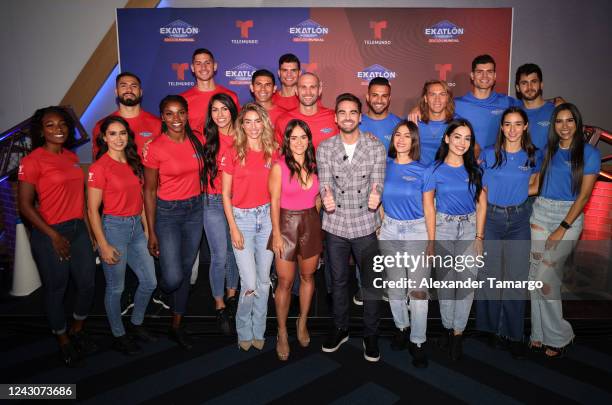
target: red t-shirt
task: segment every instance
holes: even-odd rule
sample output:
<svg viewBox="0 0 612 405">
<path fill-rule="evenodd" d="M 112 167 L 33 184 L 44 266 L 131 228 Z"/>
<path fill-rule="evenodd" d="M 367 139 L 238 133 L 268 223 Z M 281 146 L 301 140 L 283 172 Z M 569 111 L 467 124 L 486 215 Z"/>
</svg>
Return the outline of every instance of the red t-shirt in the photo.
<svg viewBox="0 0 612 405">
<path fill-rule="evenodd" d="M 275 104 L 274 104 L 271 110 L 266 110 L 270 118 L 270 120 L 272 128 L 274 128 L 274 126 L 278 118 L 282 115 L 287 112 L 287 110 Z"/>
<path fill-rule="evenodd" d="M 196 86 L 180 94 L 187 100 L 189 109 L 188 113 L 190 126 L 193 131 L 199 134 L 203 134 L 205 122 L 207 117 L 208 105 L 213 95 L 220 93 L 225 93 L 231 97 L 239 109 L 240 105 L 236 93 L 219 84 L 215 84 L 215 89 L 211 91 L 199 91 Z"/>
<path fill-rule="evenodd" d="M 211 194 L 220 194 L 222 191 L 222 175 L 224 166 L 224 162 L 227 157 L 228 151 L 232 149 L 234 140 L 234 136 L 219 133 L 219 140 L 220 138 L 219 149 L 217 155 L 217 165 L 218 171 L 216 176 L 213 182 L 214 188 L 209 188 L 208 193 Z"/>
<path fill-rule="evenodd" d="M 266 162 L 263 151 L 256 152 L 252 150 L 248 150 L 243 166 L 237 159 L 236 150 L 232 148 L 227 151 L 223 163 L 223 170 L 233 176 L 232 181 L 232 205 L 238 208 L 254 208 L 269 203 L 271 199 L 268 186 L 268 179 L 271 167 L 278 157 L 275 151 L 270 162 Z"/>
<path fill-rule="evenodd" d="M 280 91 L 276 91 L 272 97 L 272 101 L 275 105 L 279 106 L 285 110 L 289 111 L 299 107 L 299 100 L 297 95 L 289 96 L 290 97 L 285 97 L 281 95 Z"/>
<path fill-rule="evenodd" d="M 160 199 L 168 201 L 179 200 L 185 200 L 200 194 L 201 190 L 198 160 L 195 151 L 187 137 L 180 143 L 174 142 L 167 136 L 163 134 L 161 136 L 146 145 L 143 154 L 143 163 L 146 167 L 159 170 L 159 183 L 157 194 Z M 198 137 L 202 143 L 204 138 Z"/>
<path fill-rule="evenodd" d="M 333 110 L 320 106 L 319 106 L 316 114 L 309 116 L 300 113 L 299 108 L 289 111 L 278 118 L 275 124 L 275 137 L 280 146 L 282 144 L 285 128 L 291 119 L 299 119 L 305 121 L 308 125 L 311 131 L 313 139 L 313 144 L 315 148 L 324 140 L 338 134 L 338 129 L 334 119 L 335 115 Z"/>
<path fill-rule="evenodd" d="M 161 131 L 161 122 L 160 118 L 143 110 L 142 109 L 137 117 L 129 118 L 124 118 L 128 123 L 135 136 L 135 141 L 138 152 L 141 157 L 144 144 L 154 139 L 160 135 Z M 100 135 L 100 125 L 106 117 L 97 122 L 92 133 L 92 161 L 95 161 L 99 149 L 96 142 L 97 137 Z M 119 111 L 116 111 L 109 115 L 114 116 L 120 116 Z"/>
<path fill-rule="evenodd" d="M 82 219 L 84 208 L 84 174 L 79 165 L 78 155 L 64 148 L 61 154 L 56 154 L 48 151 L 42 147 L 38 147 L 22 160 L 19 167 L 18 179 L 34 185 L 38 196 L 40 214 L 47 224 L 52 225 L 74 219 Z"/>
<path fill-rule="evenodd" d="M 88 176 L 88 187 L 99 189 L 103 191 L 103 213 L 108 215 L 119 216 L 131 216 L 140 215 L 143 207 L 142 186 L 140 179 L 134 173 L 128 164 L 115 161 L 107 152 L 103 156 L 90 166 Z"/>
</svg>

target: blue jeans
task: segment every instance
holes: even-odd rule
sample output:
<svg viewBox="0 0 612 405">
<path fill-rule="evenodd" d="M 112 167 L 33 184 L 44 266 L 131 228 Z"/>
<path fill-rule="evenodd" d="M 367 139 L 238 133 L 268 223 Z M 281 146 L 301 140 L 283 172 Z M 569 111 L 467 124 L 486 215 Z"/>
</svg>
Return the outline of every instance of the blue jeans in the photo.
<svg viewBox="0 0 612 405">
<path fill-rule="evenodd" d="M 231 239 L 226 218 L 224 213 L 221 194 L 210 194 L 207 196 L 203 196 L 203 219 L 204 229 L 210 250 L 211 260 L 209 274 L 209 278 L 213 297 L 218 298 L 223 298 L 224 294 L 224 287 L 228 289 L 236 289 L 238 282 L 238 270 L 231 243 Z"/>
<path fill-rule="evenodd" d="M 496 289 L 489 288 L 487 278 L 493 278 L 500 281 L 524 281 L 528 280 L 529 266 L 530 233 L 529 220 L 531 212 L 531 205 L 527 200 L 523 204 L 517 206 L 503 207 L 491 204 L 487 205 L 487 218 L 485 226 L 485 250 L 487 254 L 485 264 L 485 270 L 479 274 L 479 279 L 485 281 L 484 286 L 477 294 L 476 311 L 476 328 L 481 331 L 490 332 L 514 341 L 522 341 L 524 332 L 524 317 L 527 289 Z"/>
<path fill-rule="evenodd" d="M 161 274 L 161 286 L 164 291 L 172 295 L 172 304 L 174 313 L 180 315 L 185 314 L 189 292 L 192 267 L 198 252 L 202 233 L 202 203 L 200 195 L 186 200 L 165 201 L 157 198 L 155 229 L 159 243 Z"/>
<path fill-rule="evenodd" d="M 120 254 L 118 263 L 112 265 L 102 262 L 106 282 L 105 297 L 104 303 L 113 336 L 117 337 L 125 335 L 125 331 L 121 317 L 121 306 L 120 302 L 124 287 L 126 265 L 129 265 L 138 278 L 139 282 L 134 298 L 134 306 L 130 322 L 135 325 L 141 325 L 152 293 L 155 289 L 157 284 L 153 259 L 148 250 L 140 215 L 123 217 L 117 216 L 105 215 L 103 221 L 104 234 L 109 244 L 115 248 Z"/>
<path fill-rule="evenodd" d="M 76 284 L 77 291 L 73 314 L 74 320 L 82 320 L 86 319 L 94 298 L 95 288 L 94 284 L 96 267 L 93 247 L 83 220 L 75 219 L 59 223 L 50 226 L 70 241 L 70 260 L 61 261 L 54 249 L 50 237 L 34 228 L 31 235 L 31 249 L 41 277 L 44 290 L 45 311 L 53 333 L 58 335 L 66 332 L 66 323 L 64 306 L 63 302 L 70 276 Z"/>
<path fill-rule="evenodd" d="M 263 340 L 266 327 L 266 320 L 270 287 L 270 269 L 273 259 L 273 252 L 267 249 L 267 245 L 272 229 L 269 203 L 254 208 L 244 209 L 233 207 L 233 213 L 236 224 L 244 239 L 244 249 L 233 248 L 240 275 L 241 291 L 236 316 L 236 328 L 239 341 L 250 341 L 254 339 Z"/>
<path fill-rule="evenodd" d="M 435 255 L 449 256 L 475 256 L 474 243 L 476 232 L 476 213 L 465 215 L 451 215 L 437 212 L 436 221 L 436 250 Z M 462 332 L 467 324 L 474 296 L 474 288 L 446 288 L 438 290 L 440 310 L 442 321 L 444 328 Z M 476 281 L 476 270 L 474 266 L 470 267 L 464 268 L 443 268 L 436 267 L 437 279 L 447 281 Z"/>
<path fill-rule="evenodd" d="M 408 279 L 414 281 L 416 288 L 397 288 L 389 289 L 388 296 L 395 326 L 399 329 L 406 329 L 411 323 L 406 298 L 410 296 L 410 313 L 412 317 L 412 327 L 410 333 L 410 341 L 416 344 L 424 343 L 426 339 L 427 316 L 428 310 L 428 291 L 419 287 L 422 280 L 430 277 L 430 268 L 421 262 L 416 268 L 400 267 L 385 268 L 386 280 L 398 281 Z M 428 239 L 424 218 L 412 220 L 398 220 L 385 216 L 379 236 L 381 254 L 392 256 L 399 252 L 400 254 L 404 252 L 416 257 L 421 256 L 427 247 Z M 425 294 L 425 299 L 417 299 L 415 295 L 417 291 Z"/>
<path fill-rule="evenodd" d="M 573 250 L 582 231 L 584 219 L 584 214 L 580 215 L 566 232 L 555 249 L 545 250 L 545 242 L 548 237 L 559 225 L 575 201 L 559 201 L 538 197 L 533 206 L 533 212 L 530 220 L 532 241 L 529 276 L 529 280 L 542 282 L 551 290 L 545 293 L 542 288 L 530 291 L 531 305 L 531 341 L 539 341 L 545 345 L 560 348 L 571 342 L 574 337 L 573 329 L 570 323 L 563 318 L 561 295 L 561 289 L 565 262 Z"/>
</svg>

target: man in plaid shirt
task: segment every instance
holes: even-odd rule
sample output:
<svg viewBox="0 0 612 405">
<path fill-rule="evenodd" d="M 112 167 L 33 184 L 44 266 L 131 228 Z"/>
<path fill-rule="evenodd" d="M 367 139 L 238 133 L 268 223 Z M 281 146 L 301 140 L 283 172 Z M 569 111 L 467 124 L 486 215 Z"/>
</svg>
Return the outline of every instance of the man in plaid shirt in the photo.
<svg viewBox="0 0 612 405">
<path fill-rule="evenodd" d="M 322 142 L 317 149 L 317 162 L 321 196 L 325 210 L 323 216 L 323 229 L 326 233 L 327 257 L 326 263 L 331 273 L 333 302 L 334 325 L 322 347 L 323 352 L 335 352 L 348 338 L 349 310 L 349 257 L 352 251 L 363 273 L 372 272 L 371 264 L 367 264 L 367 254 L 377 247 L 376 229 L 381 226 L 381 218 L 378 210 L 380 205 L 385 172 L 386 152 L 384 145 L 374 136 L 360 131 L 359 126 L 361 119 L 361 102 L 354 94 L 344 93 L 336 98 L 335 119 L 339 129 L 339 134 Z M 369 361 L 378 361 L 380 357 L 378 344 L 379 301 L 374 299 L 364 300 L 364 357 Z M 362 278 L 365 287 L 365 280 L 371 277 Z"/>
</svg>

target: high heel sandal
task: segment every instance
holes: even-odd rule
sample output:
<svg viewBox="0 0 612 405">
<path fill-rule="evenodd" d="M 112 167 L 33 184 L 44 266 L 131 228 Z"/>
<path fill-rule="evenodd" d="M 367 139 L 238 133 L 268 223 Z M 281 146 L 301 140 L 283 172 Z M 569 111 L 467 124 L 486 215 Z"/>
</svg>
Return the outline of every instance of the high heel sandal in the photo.
<svg viewBox="0 0 612 405">
<path fill-rule="evenodd" d="M 545 349 L 543 344 L 541 343 L 543 342 L 537 342 L 540 345 L 533 344 L 536 343 L 536 342 L 532 341 L 531 340 L 528 344 L 529 349 L 534 352 L 539 353 L 544 351 Z"/>
<path fill-rule="evenodd" d="M 559 348 L 548 346 L 546 346 L 544 353 L 545 357 L 550 360 L 563 358 L 566 350 L 569 345 L 566 345 L 566 346 Z M 548 353 L 551 352 L 551 354 Z"/>
<path fill-rule="evenodd" d="M 288 335 L 285 331 L 285 333 L 282 337 L 280 333 L 277 334 L 277 341 L 276 350 L 277 356 L 280 361 L 287 361 L 289 357 L 290 349 L 288 341 Z"/>
<path fill-rule="evenodd" d="M 301 335 L 300 330 L 300 322 L 301 316 L 297 316 L 299 317 L 296 320 L 296 329 L 297 339 L 300 345 L 300 346 L 305 348 L 309 346 L 310 342 L 310 337 L 308 333 L 308 331 L 306 331 L 306 335 L 305 337 Z"/>
</svg>

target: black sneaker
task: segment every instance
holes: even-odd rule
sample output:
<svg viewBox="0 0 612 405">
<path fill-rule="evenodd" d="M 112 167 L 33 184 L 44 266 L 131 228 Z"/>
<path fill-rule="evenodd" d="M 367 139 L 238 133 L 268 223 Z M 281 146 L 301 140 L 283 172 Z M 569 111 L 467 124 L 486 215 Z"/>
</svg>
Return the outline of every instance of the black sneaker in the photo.
<svg viewBox="0 0 612 405">
<path fill-rule="evenodd" d="M 378 336 L 374 335 L 364 337 L 363 342 L 364 353 L 364 357 L 367 361 L 374 362 L 379 361 L 380 357 L 380 353 L 378 345 Z"/>
<path fill-rule="evenodd" d="M 231 328 L 227 308 L 221 308 L 216 310 L 216 315 L 217 325 L 219 329 L 223 335 L 227 336 L 231 335 Z"/>
<path fill-rule="evenodd" d="M 420 344 L 416 344 L 412 342 L 409 342 L 409 350 L 413 358 L 412 363 L 414 367 L 419 368 L 424 368 L 428 367 L 428 362 L 424 347 L 424 343 Z"/>
<path fill-rule="evenodd" d="M 228 314 L 231 319 L 235 319 L 236 314 L 237 310 L 237 296 L 235 295 L 231 297 L 228 297 L 225 301 L 227 311 L 228 309 Z"/>
<path fill-rule="evenodd" d="M 349 337 L 348 330 L 339 329 L 334 327 L 330 331 L 322 347 L 322 351 L 328 353 L 335 352 L 343 343 L 347 342 Z"/>
<path fill-rule="evenodd" d="M 61 360 L 67 367 L 71 368 L 80 365 L 83 359 L 79 352 L 76 349 L 72 342 L 67 343 L 60 346 L 60 356 Z"/>
<path fill-rule="evenodd" d="M 355 293 L 355 294 L 353 297 L 353 302 L 355 305 L 362 306 L 363 304 L 363 296 L 361 288 Z"/>
<path fill-rule="evenodd" d="M 456 361 L 461 359 L 463 352 L 462 342 L 463 340 L 463 335 L 454 335 L 453 337 L 452 335 L 452 340 L 450 346 L 450 356 L 452 360 Z"/>
<path fill-rule="evenodd" d="M 395 351 L 400 351 L 406 349 L 409 342 L 409 329 L 407 328 L 402 329 L 396 329 L 392 338 L 391 345 L 391 349 Z"/>
<path fill-rule="evenodd" d="M 438 348 L 444 351 L 448 351 L 450 350 L 453 334 L 453 329 L 444 329 L 442 332 L 441 336 L 438 338 L 437 343 Z"/>
<path fill-rule="evenodd" d="M 122 336 L 114 338 L 112 345 L 112 349 L 113 349 L 123 354 L 128 355 L 135 355 L 141 353 L 142 351 L 141 347 L 135 342 L 126 335 L 122 335 Z"/>
<path fill-rule="evenodd" d="M 99 347 L 95 341 L 90 337 L 88 333 L 83 330 L 78 332 L 74 332 L 69 334 L 71 340 L 76 350 L 82 355 L 90 355 L 98 351 Z"/>
<path fill-rule="evenodd" d="M 142 325 L 135 325 L 128 321 L 128 331 L 129 335 L 139 341 L 148 343 L 155 342 L 159 339 L 155 336 Z"/>
<path fill-rule="evenodd" d="M 170 327 L 168 334 L 169 339 L 175 342 L 185 350 L 191 350 L 193 346 L 193 342 L 186 332 L 184 328 L 181 327 L 177 328 Z"/>
</svg>

